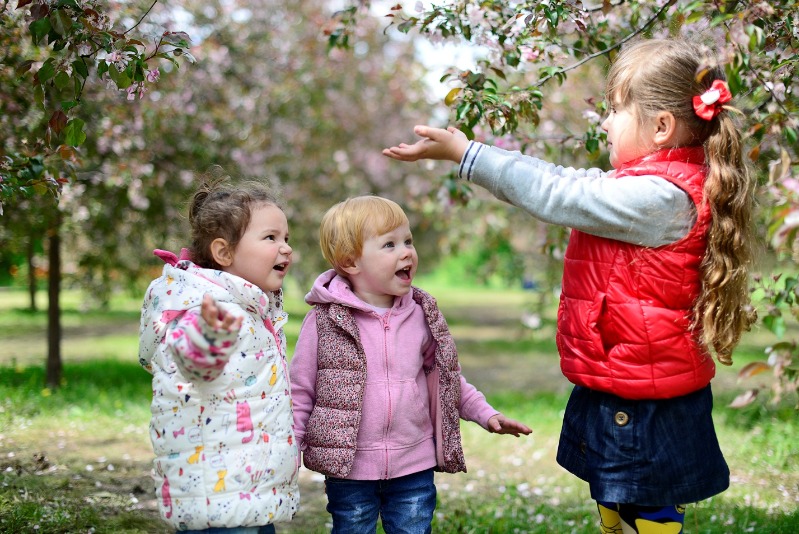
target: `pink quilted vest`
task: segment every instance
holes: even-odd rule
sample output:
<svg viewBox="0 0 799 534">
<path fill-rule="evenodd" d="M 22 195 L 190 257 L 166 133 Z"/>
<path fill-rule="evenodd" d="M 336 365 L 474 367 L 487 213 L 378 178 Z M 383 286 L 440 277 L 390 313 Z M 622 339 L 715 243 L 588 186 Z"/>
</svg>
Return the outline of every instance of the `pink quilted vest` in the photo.
<svg viewBox="0 0 799 534">
<path fill-rule="evenodd" d="M 557 341 L 563 373 L 572 383 L 630 399 L 660 399 L 681 396 L 705 387 L 714 375 L 715 365 L 707 349 L 699 340 L 698 331 L 691 329 L 694 303 L 701 290 L 701 264 L 706 248 L 706 237 L 711 217 L 709 207 L 703 203 L 703 188 L 706 172 L 703 147 L 684 147 L 659 151 L 620 167 L 613 176 L 656 175 L 670 181 L 689 194 L 697 208 L 697 221 L 688 234 L 677 242 L 654 249 L 573 231 L 566 251 L 561 299 L 559 308 Z"/>
<path fill-rule="evenodd" d="M 357 326 L 349 308 L 338 304 L 317 305 L 318 365 L 316 400 L 311 416 L 318 428 L 305 434 L 306 449 L 303 454 L 303 461 L 309 469 L 335 477 L 346 477 L 352 468 L 356 450 L 366 376 L 366 361 Z M 413 298 L 423 309 L 431 334 L 437 343 L 434 368 L 426 369 L 432 420 L 435 433 L 437 470 L 452 473 L 466 470 L 461 442 L 459 409 L 460 401 L 460 372 L 455 344 L 446 322 L 433 297 L 421 289 L 413 287 Z"/>
</svg>

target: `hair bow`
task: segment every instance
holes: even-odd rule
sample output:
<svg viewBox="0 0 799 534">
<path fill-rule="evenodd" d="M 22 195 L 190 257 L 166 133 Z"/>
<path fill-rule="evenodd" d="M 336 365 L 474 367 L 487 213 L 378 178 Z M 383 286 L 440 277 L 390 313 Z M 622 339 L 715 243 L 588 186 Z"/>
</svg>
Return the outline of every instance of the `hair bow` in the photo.
<svg viewBox="0 0 799 534">
<path fill-rule="evenodd" d="M 722 80 L 715 80 L 712 84 L 710 88 L 700 95 L 693 97 L 693 106 L 696 114 L 703 119 L 709 121 L 716 117 L 723 110 L 723 105 L 733 98 L 726 82 Z"/>
</svg>

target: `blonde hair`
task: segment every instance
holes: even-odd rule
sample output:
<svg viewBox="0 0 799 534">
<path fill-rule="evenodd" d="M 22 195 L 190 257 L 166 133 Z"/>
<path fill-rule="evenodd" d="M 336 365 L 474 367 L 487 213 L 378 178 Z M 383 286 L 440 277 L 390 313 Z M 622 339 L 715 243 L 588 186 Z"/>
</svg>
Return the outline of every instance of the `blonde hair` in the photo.
<svg viewBox="0 0 799 534">
<path fill-rule="evenodd" d="M 223 238 L 234 251 L 248 227 L 253 209 L 265 205 L 273 205 L 282 209 L 278 195 L 269 185 L 252 180 L 233 183 L 230 177 L 223 174 L 219 167 L 214 167 L 205 174 L 202 181 L 189 204 L 189 220 L 191 228 L 191 257 L 193 262 L 201 267 L 221 270 L 221 266 L 216 262 L 211 251 L 211 243 L 218 238 Z"/>
<path fill-rule="evenodd" d="M 361 256 L 364 242 L 371 237 L 386 233 L 409 222 L 405 213 L 397 203 L 388 199 L 376 196 L 359 196 L 342 201 L 329 209 L 323 217 L 320 226 L 320 246 L 324 257 L 339 274 L 346 276 L 344 269 L 352 265 L 355 260 Z"/>
<path fill-rule="evenodd" d="M 727 110 L 708 121 L 698 117 L 693 108 L 692 99 L 709 89 L 714 80 L 725 80 L 724 72 L 696 45 L 685 41 L 652 39 L 639 41 L 621 52 L 609 71 L 606 92 L 607 101 L 634 108 L 641 121 L 653 117 L 660 111 L 668 111 L 688 129 L 692 136 L 690 144 L 703 145 L 708 171 L 704 186 L 704 201 L 709 205 L 712 217 L 707 239 L 707 249 L 702 265 L 702 289 L 694 308 L 694 328 L 700 328 L 703 342 L 713 349 L 720 364 L 731 365 L 733 349 L 755 318 L 751 308 L 748 274 L 752 258 L 752 214 L 754 195 L 754 181 L 745 165 L 740 131 Z"/>
</svg>

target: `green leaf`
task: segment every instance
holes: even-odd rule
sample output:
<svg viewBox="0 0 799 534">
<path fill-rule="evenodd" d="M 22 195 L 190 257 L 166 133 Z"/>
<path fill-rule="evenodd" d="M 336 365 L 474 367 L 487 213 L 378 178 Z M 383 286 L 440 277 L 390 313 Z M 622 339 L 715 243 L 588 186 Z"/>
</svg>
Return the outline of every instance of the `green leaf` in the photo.
<svg viewBox="0 0 799 534">
<path fill-rule="evenodd" d="M 56 75 L 54 79 L 54 83 L 56 87 L 60 90 L 62 90 L 69 85 L 71 79 L 70 75 L 63 71 L 59 71 Z"/>
<path fill-rule="evenodd" d="M 35 21 L 31 23 L 29 28 L 33 37 L 33 43 L 37 45 L 40 43 L 41 39 L 45 37 L 50 32 L 51 28 L 50 22 L 48 18 L 43 18 Z"/>
<path fill-rule="evenodd" d="M 86 134 L 83 129 L 85 123 L 81 120 L 77 118 L 72 118 L 67 124 L 64 130 L 65 138 L 65 143 L 72 146 L 80 146 L 86 141 Z"/>
<path fill-rule="evenodd" d="M 799 139 L 799 135 L 798 137 L 797 132 L 795 129 L 789 127 L 785 127 L 784 132 L 787 140 L 792 144 L 796 144 Z"/>
<path fill-rule="evenodd" d="M 686 19 L 686 23 L 691 24 L 698 22 L 705 19 L 706 17 L 705 13 L 699 11 L 695 11 L 687 15 Z"/>
<path fill-rule="evenodd" d="M 54 64 L 54 60 L 51 58 L 44 63 L 37 73 L 38 84 L 43 84 L 49 80 L 56 74 Z"/>
<path fill-rule="evenodd" d="M 37 84 L 34 88 L 34 100 L 40 107 L 44 108 L 44 90 L 41 84 Z"/>
<path fill-rule="evenodd" d="M 61 36 L 66 36 L 73 25 L 73 21 L 63 9 L 57 9 L 51 13 L 50 18 L 51 27 L 55 32 Z"/>
<path fill-rule="evenodd" d="M 89 73 L 88 68 L 84 60 L 79 59 L 72 62 L 72 66 L 75 72 L 80 75 L 84 79 L 88 77 Z"/>
<path fill-rule="evenodd" d="M 134 68 L 133 75 L 133 81 L 140 82 L 144 81 L 145 77 L 144 68 L 144 64 L 140 62 L 137 62 Z"/>
<path fill-rule="evenodd" d="M 114 67 L 108 69 L 108 73 L 110 77 L 115 83 L 119 89 L 125 89 L 131 84 L 131 80 L 128 76 L 125 71 L 119 71 Z"/>
<path fill-rule="evenodd" d="M 773 333 L 778 337 L 782 337 L 786 331 L 785 322 L 782 316 L 767 316 L 763 318 L 763 324 Z"/>
</svg>

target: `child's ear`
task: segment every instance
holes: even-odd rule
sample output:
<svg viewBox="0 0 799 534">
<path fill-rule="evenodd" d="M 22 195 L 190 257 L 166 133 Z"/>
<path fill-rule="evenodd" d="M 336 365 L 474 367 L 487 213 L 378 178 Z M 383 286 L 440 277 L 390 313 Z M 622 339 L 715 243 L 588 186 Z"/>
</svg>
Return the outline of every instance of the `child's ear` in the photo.
<svg viewBox="0 0 799 534">
<path fill-rule="evenodd" d="M 678 142 L 678 124 L 676 119 L 672 113 L 667 111 L 660 111 L 655 118 L 655 130 L 654 141 L 657 146 L 662 147 L 670 147 L 677 146 Z"/>
<path fill-rule="evenodd" d="M 216 263 L 223 267 L 229 267 L 233 261 L 233 256 L 231 248 L 226 240 L 222 238 L 217 238 L 211 243 L 210 248 L 211 253 Z"/>
<path fill-rule="evenodd" d="M 357 264 L 357 261 L 349 259 L 343 264 L 342 269 L 346 274 L 350 275 L 354 275 L 360 273 L 360 268 Z"/>
</svg>

